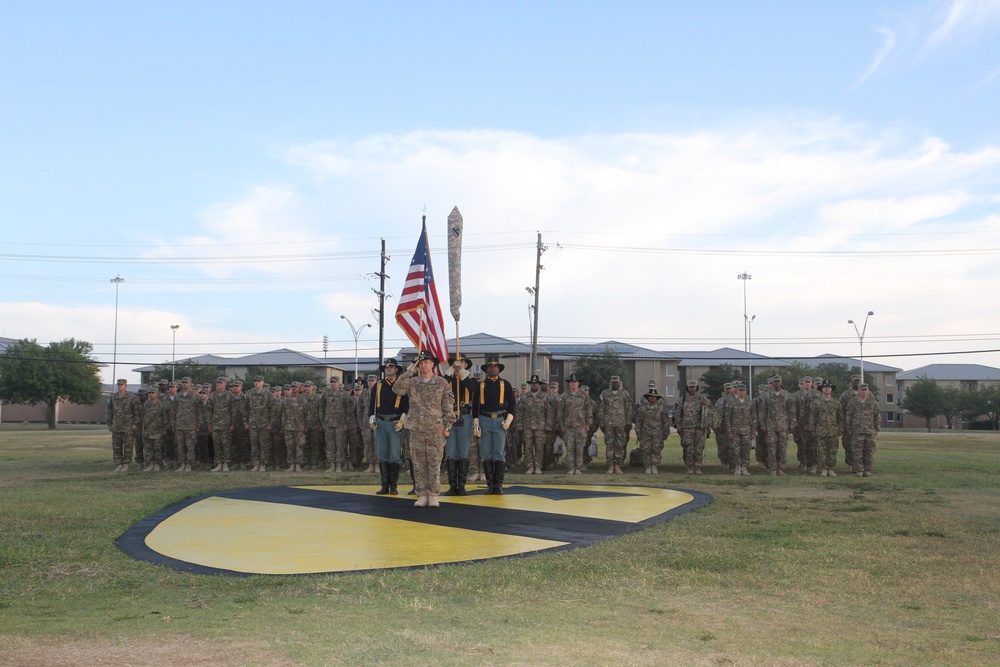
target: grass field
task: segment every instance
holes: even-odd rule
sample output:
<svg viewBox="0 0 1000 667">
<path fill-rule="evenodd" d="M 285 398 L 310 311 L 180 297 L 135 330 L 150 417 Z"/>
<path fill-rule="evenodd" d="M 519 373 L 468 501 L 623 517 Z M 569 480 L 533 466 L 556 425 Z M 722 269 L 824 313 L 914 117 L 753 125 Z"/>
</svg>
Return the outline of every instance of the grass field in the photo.
<svg viewBox="0 0 1000 667">
<path fill-rule="evenodd" d="M 823 478 L 791 472 L 788 477 L 732 477 L 711 465 L 703 478 L 683 476 L 677 436 L 667 441 L 665 474 L 606 476 L 597 461 L 585 477 L 508 475 L 508 482 L 640 484 L 695 489 L 714 496 L 711 505 L 652 528 L 586 548 L 459 566 L 327 576 L 230 578 L 189 575 L 135 560 L 115 549 L 114 540 L 136 521 L 181 499 L 224 489 L 277 484 L 330 483 L 330 475 L 111 474 L 109 433 L 101 430 L 66 427 L 56 431 L 4 424 L 0 436 L 0 665 L 957 665 L 1000 665 L 1000 436 L 990 433 L 884 434 L 879 439 L 875 478 Z M 352 473 L 334 476 L 335 483 L 371 483 L 371 476 Z"/>
</svg>

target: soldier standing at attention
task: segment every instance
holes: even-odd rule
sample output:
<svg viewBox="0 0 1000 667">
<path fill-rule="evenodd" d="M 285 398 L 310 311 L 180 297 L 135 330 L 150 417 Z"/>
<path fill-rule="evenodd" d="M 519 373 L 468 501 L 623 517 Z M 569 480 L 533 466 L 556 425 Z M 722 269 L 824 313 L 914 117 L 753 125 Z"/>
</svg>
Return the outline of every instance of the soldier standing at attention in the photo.
<svg viewBox="0 0 1000 667">
<path fill-rule="evenodd" d="M 457 411 L 457 419 L 452 425 L 445 444 L 446 467 L 448 476 L 449 488 L 444 494 L 450 496 L 467 496 L 466 485 L 469 468 L 469 450 L 471 439 L 473 420 L 479 417 L 478 390 L 479 385 L 472 378 L 468 369 L 472 363 L 464 356 L 458 355 L 449 360 L 450 372 L 446 379 L 450 388 Z"/>
<path fill-rule="evenodd" d="M 562 434 L 566 459 L 566 464 L 569 475 L 582 475 L 585 468 L 583 458 L 584 450 L 587 445 L 587 433 L 589 429 L 592 416 L 589 397 L 580 388 L 580 382 L 578 376 L 574 373 L 568 377 L 569 390 L 560 400 L 557 421 L 557 428 Z"/>
<path fill-rule="evenodd" d="M 793 433 L 793 439 L 796 445 L 796 456 L 800 470 L 806 470 L 809 466 L 807 451 L 807 432 L 809 427 L 808 414 L 808 404 L 812 396 L 812 378 L 807 376 L 799 379 L 799 389 L 793 396 L 795 403 L 796 426 Z"/>
<path fill-rule="evenodd" d="M 271 458 L 270 408 L 271 396 L 264 386 L 264 378 L 260 375 L 254 376 L 253 387 L 246 394 L 247 418 L 250 447 L 251 472 L 265 472 Z"/>
<path fill-rule="evenodd" d="M 861 382 L 857 398 L 850 402 L 846 416 L 847 428 L 852 435 L 852 454 L 853 470 L 856 476 L 873 477 L 874 455 L 876 444 L 875 440 L 880 430 L 880 409 L 878 403 L 869 391 L 869 386 Z"/>
<path fill-rule="evenodd" d="M 376 383 L 372 390 L 368 410 L 368 420 L 369 428 L 374 431 L 375 446 L 380 468 L 381 486 L 376 495 L 398 495 L 397 487 L 400 469 L 402 465 L 402 445 L 400 433 L 404 425 L 408 408 L 408 400 L 406 396 L 397 395 L 393 390 L 399 368 L 398 362 L 393 358 L 386 358 L 380 370 L 384 373 L 384 378 Z"/>
<path fill-rule="evenodd" d="M 687 392 L 677 407 L 675 413 L 675 418 L 678 424 L 677 429 L 681 438 L 682 452 L 687 474 L 701 475 L 704 455 L 704 449 L 709 419 L 708 411 L 713 409 L 710 400 L 700 393 L 699 383 L 694 380 L 687 380 Z"/>
<path fill-rule="evenodd" d="M 506 432 L 514 418 L 517 409 L 512 384 L 499 376 L 505 367 L 497 357 L 490 357 L 481 368 L 486 375 L 479 388 L 480 417 L 474 421 L 473 433 L 479 432 L 481 436 L 481 452 L 487 487 L 485 493 L 501 495 L 505 476 Z"/>
<path fill-rule="evenodd" d="M 282 425 L 285 435 L 285 440 L 289 467 L 287 472 L 302 472 L 303 468 L 305 445 L 305 431 L 306 405 L 302 391 L 302 384 L 294 380 L 282 403 Z"/>
<path fill-rule="evenodd" d="M 470 439 L 469 462 L 470 460 L 469 475 L 469 481 L 478 482 L 485 482 L 486 480 L 482 470 L 481 444 L 481 433 L 474 428 L 471 435 Z M 479 392 L 479 387 L 485 378 L 485 374 L 481 371 L 474 371 L 471 376 L 476 383 L 476 391 Z"/>
<path fill-rule="evenodd" d="M 206 406 L 214 448 L 214 466 L 210 472 L 228 472 L 231 453 L 231 438 L 233 427 L 232 409 L 233 397 L 226 387 L 227 379 L 221 375 L 216 381 L 215 391 L 209 396 Z"/>
<path fill-rule="evenodd" d="M 559 385 L 557 381 L 542 384 L 541 391 L 546 395 L 546 410 L 544 440 L 542 463 L 542 470 L 549 470 L 554 466 L 556 459 L 554 446 L 559 433 L 557 421 L 557 416 L 561 399 L 559 395 Z"/>
<path fill-rule="evenodd" d="M 363 463 L 369 464 L 364 473 L 378 474 L 377 457 L 375 453 L 373 434 L 367 423 L 367 413 L 370 402 L 371 392 L 377 381 L 377 376 L 369 373 L 366 378 L 366 383 L 356 404 L 356 414 L 355 419 L 360 431 L 364 453 Z"/>
<path fill-rule="evenodd" d="M 324 434 L 325 444 L 325 456 L 328 466 L 325 473 L 344 473 L 348 455 L 348 444 L 347 431 L 349 414 L 352 422 L 355 406 L 350 394 L 342 389 L 339 378 L 331 377 L 329 387 L 320 400 L 319 409 L 320 428 Z"/>
<path fill-rule="evenodd" d="M 243 392 L 243 380 L 235 379 L 229 383 L 232 399 L 232 409 L 233 427 L 231 441 L 231 463 L 239 469 L 243 466 L 250 467 L 249 421 L 248 408 L 246 400 L 246 396 Z"/>
<path fill-rule="evenodd" d="M 636 410 L 635 419 L 636 434 L 642 456 L 642 460 L 646 474 L 658 474 L 658 467 L 661 462 L 661 454 L 664 444 L 670 433 L 670 425 L 669 412 L 652 382 L 644 395 L 645 399 Z"/>
<path fill-rule="evenodd" d="M 137 396 L 127 392 L 127 380 L 119 379 L 116 386 L 116 393 L 108 399 L 106 411 L 106 422 L 112 435 L 113 459 L 116 466 L 114 472 L 127 472 L 132 459 L 132 442 L 140 422 L 139 402 Z"/>
<path fill-rule="evenodd" d="M 724 391 L 716 403 L 715 407 L 719 416 L 719 427 L 715 429 L 715 434 L 717 445 L 717 455 L 723 468 L 730 472 L 734 472 L 734 462 L 736 466 L 740 465 L 735 460 L 730 441 L 725 430 L 725 423 L 723 418 L 728 401 L 733 397 L 733 392 L 734 382 L 728 382 L 723 385 Z"/>
<path fill-rule="evenodd" d="M 445 441 L 450 435 L 452 425 L 456 419 L 452 392 L 447 380 L 434 372 L 440 361 L 427 350 L 422 350 L 414 363 L 399 377 L 392 390 L 398 395 L 407 397 L 409 401 L 407 428 L 410 432 L 410 449 L 414 470 L 414 482 L 417 496 L 416 507 L 439 507 L 440 483 L 440 473 Z"/>
<path fill-rule="evenodd" d="M 820 397 L 810 402 L 808 419 L 811 434 L 815 437 L 818 450 L 818 458 L 821 476 L 837 476 L 835 472 L 838 439 L 843 432 L 845 417 L 839 401 L 833 398 L 832 393 L 835 388 L 827 380 L 820 385 L 821 393 Z"/>
<path fill-rule="evenodd" d="M 199 419 L 201 399 L 192 389 L 191 377 L 182 377 L 180 391 L 174 396 L 173 407 L 176 449 L 177 453 L 178 472 L 191 472 L 195 457 L 197 434 L 199 427 Z"/>
<path fill-rule="evenodd" d="M 846 389 L 841 395 L 839 399 L 845 416 L 845 422 L 844 431 L 842 435 L 842 445 L 845 451 L 845 463 L 850 469 L 854 469 L 853 460 L 853 436 L 846 421 L 846 417 L 851 402 L 857 398 L 859 394 L 859 387 L 862 381 L 862 375 L 851 375 L 851 386 Z"/>
<path fill-rule="evenodd" d="M 735 462 L 734 475 L 749 476 L 750 455 L 751 443 L 757 432 L 757 407 L 751 399 L 747 397 L 746 385 L 737 382 L 735 386 L 736 395 L 727 402 L 723 421 Z"/>
<path fill-rule="evenodd" d="M 148 393 L 147 401 L 142 407 L 142 438 L 145 451 L 145 460 L 147 464 L 144 470 L 146 472 L 159 472 L 163 461 L 162 441 L 164 436 L 169 431 L 171 423 L 170 407 L 168 403 L 160 401 L 159 393 L 155 390 Z"/>
<path fill-rule="evenodd" d="M 547 394 L 540 390 L 540 379 L 538 375 L 532 375 L 529 381 L 530 391 L 520 396 L 518 402 L 518 414 L 517 418 L 523 430 L 523 436 L 525 464 L 527 468 L 526 474 L 542 474 L 543 464 L 543 452 L 545 445 L 545 431 Z"/>
<path fill-rule="evenodd" d="M 793 431 L 796 424 L 795 415 L 795 402 L 790 393 L 782 388 L 782 380 L 777 374 L 768 379 L 772 389 L 767 395 L 762 405 L 762 418 L 760 422 L 760 428 L 766 433 L 767 441 L 767 465 L 772 474 L 776 476 L 784 476 L 786 464 L 788 435 Z"/>
<path fill-rule="evenodd" d="M 608 467 L 607 474 L 623 474 L 622 466 L 624 461 L 626 443 L 632 427 L 634 406 L 631 397 L 621 384 L 620 376 L 610 376 L 610 388 L 603 391 L 600 397 L 598 411 L 598 421 L 604 434 Z"/>
<path fill-rule="evenodd" d="M 142 428 L 141 419 L 144 407 L 147 401 L 148 391 L 146 388 L 141 386 L 137 393 L 138 403 L 138 409 L 140 417 L 140 423 L 138 428 L 133 432 L 134 454 L 135 461 L 139 470 L 143 470 L 145 467 L 144 444 L 142 432 Z"/>
<path fill-rule="evenodd" d="M 262 463 L 262 468 L 266 469 L 267 465 L 273 464 L 276 470 L 283 467 L 287 460 L 287 454 L 281 420 L 283 399 L 283 385 L 277 385 L 271 388 L 271 399 L 268 410 L 269 427 L 271 439 L 271 457 Z"/>
</svg>

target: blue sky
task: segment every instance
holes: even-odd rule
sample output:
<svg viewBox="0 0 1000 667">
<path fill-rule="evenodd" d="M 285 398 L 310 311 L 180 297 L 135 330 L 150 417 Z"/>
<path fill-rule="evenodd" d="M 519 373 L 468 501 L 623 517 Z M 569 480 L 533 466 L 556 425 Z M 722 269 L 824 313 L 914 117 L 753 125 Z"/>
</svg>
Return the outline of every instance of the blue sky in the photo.
<svg viewBox="0 0 1000 667">
<path fill-rule="evenodd" d="M 321 336 L 330 335 L 331 355 L 353 355 L 354 339 L 339 315 L 371 323 L 380 238 L 389 248 L 390 294 L 399 293 L 425 205 L 442 299 L 448 300 L 444 232 L 447 213 L 457 204 L 466 219 L 461 330 L 529 340 L 526 285 L 533 284 L 536 235 L 544 241 L 539 339 L 552 342 L 617 339 L 662 350 L 743 347 L 743 284 L 735 277 L 746 270 L 755 351 L 771 355 L 857 354 L 857 340 L 847 320 L 874 310 L 864 351 L 904 370 L 936 361 L 1000 364 L 998 353 L 942 354 L 1000 348 L 1000 323 L 994 307 L 1000 249 L 1000 1 L 866 2 L 504 2 L 344 2 L 0 3 L 0 221 L 0 336 L 48 341 L 72 336 L 91 341 L 104 361 L 112 354 L 115 275 L 119 275 L 118 370 L 170 359 L 171 324 L 178 324 L 177 357 L 207 353 L 234 355 L 287 347 L 321 355 Z M 391 318 L 385 330 L 390 351 L 405 343 Z M 361 348 L 377 346 L 377 335 L 366 329 Z"/>
</svg>

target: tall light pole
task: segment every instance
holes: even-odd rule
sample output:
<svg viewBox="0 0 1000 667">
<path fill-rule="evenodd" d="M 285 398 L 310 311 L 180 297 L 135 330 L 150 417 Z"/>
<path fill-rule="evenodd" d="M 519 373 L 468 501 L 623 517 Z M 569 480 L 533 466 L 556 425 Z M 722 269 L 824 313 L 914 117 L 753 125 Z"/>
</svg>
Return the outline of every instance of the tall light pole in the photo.
<svg viewBox="0 0 1000 667">
<path fill-rule="evenodd" d="M 366 323 L 355 328 L 350 319 L 343 315 L 339 317 L 346 321 L 352 330 L 355 341 L 355 364 L 354 375 L 355 381 L 358 377 L 358 343 L 360 332 L 366 327 L 371 328 L 371 324 Z"/>
<path fill-rule="evenodd" d="M 861 382 L 864 383 L 864 367 L 863 346 L 863 342 L 866 331 L 868 319 L 871 316 L 875 314 L 871 310 L 867 312 L 861 331 L 859 331 L 857 326 L 853 319 L 848 321 L 848 323 L 853 325 L 859 341 L 860 361 L 860 368 Z"/>
<path fill-rule="evenodd" d="M 111 283 L 115 284 L 115 309 L 114 332 L 113 355 L 113 367 L 111 384 L 114 384 L 117 380 L 116 368 L 117 346 L 118 303 L 119 301 L 119 285 L 125 281 L 119 274 L 114 278 L 110 279 Z"/>
<path fill-rule="evenodd" d="M 753 365 L 751 349 L 752 343 L 752 324 L 756 317 L 756 315 L 752 315 L 746 320 L 747 332 L 747 348 L 749 368 L 749 390 L 748 394 L 753 398 L 752 392 L 753 388 L 752 379 Z"/>
<path fill-rule="evenodd" d="M 175 324 L 170 326 L 172 333 L 172 356 L 171 381 L 175 381 L 176 348 L 176 333 L 180 326 L 180 325 Z"/>
<path fill-rule="evenodd" d="M 749 325 L 750 327 L 747 311 L 747 283 L 752 277 L 749 273 L 745 272 L 736 277 L 743 282 L 744 317 L 745 329 L 744 334 L 745 332 L 744 348 L 746 352 L 749 352 Z"/>
</svg>

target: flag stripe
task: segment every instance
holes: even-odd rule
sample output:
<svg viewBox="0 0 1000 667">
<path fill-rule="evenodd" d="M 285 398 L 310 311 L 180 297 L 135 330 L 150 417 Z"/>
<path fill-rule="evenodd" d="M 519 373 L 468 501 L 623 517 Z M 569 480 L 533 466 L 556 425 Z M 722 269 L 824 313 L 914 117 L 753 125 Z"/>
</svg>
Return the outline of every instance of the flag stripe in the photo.
<svg viewBox="0 0 1000 667">
<path fill-rule="evenodd" d="M 449 356 L 444 328 L 444 323 L 432 270 L 426 226 L 425 221 L 403 288 L 395 315 L 396 321 L 411 342 L 419 349 L 426 349 L 439 359 L 442 363 L 446 363 Z"/>
</svg>

